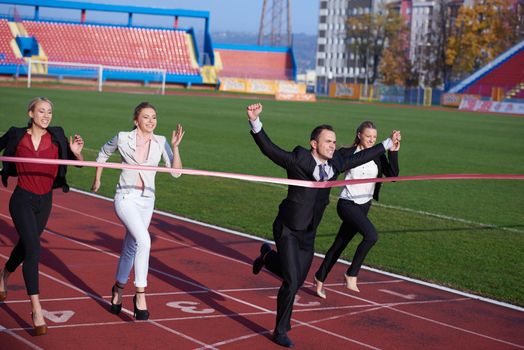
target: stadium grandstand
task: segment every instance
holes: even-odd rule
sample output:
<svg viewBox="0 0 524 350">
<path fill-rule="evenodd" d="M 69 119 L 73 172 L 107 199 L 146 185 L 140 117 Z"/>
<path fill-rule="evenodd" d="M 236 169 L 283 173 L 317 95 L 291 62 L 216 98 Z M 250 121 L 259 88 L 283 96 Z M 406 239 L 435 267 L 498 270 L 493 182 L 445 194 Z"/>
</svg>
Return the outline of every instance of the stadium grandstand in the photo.
<svg viewBox="0 0 524 350">
<path fill-rule="evenodd" d="M 166 9 L 51 0 L 0 0 L 0 4 L 6 4 L 15 9 L 8 15 L 0 15 L 0 76 L 20 78 L 37 74 L 50 79 L 78 78 L 93 79 L 93 72 L 87 73 L 87 68 L 98 65 L 104 69 L 96 79 L 107 81 L 111 80 L 136 81 L 146 83 L 159 78 L 159 71 L 163 72 L 165 83 L 186 85 L 200 84 L 219 86 L 221 78 L 266 79 L 278 81 L 295 80 L 296 68 L 292 47 L 279 47 L 232 45 L 218 45 L 214 48 L 209 30 L 210 12 L 175 9 Z M 170 28 L 164 28 L 135 25 L 134 18 L 140 15 L 157 16 L 171 19 L 174 25 Z M 125 15 L 129 16 L 126 24 L 96 23 L 86 20 L 94 12 Z M 41 13 L 43 8 L 76 11 L 78 15 L 77 20 L 66 20 L 55 18 L 42 18 Z M 199 45 L 194 28 L 180 28 L 178 18 L 188 18 L 203 22 L 203 42 Z M 19 15 L 16 7 L 32 8 L 31 15 Z M 157 71 L 157 77 L 151 78 L 146 70 Z"/>
<path fill-rule="evenodd" d="M 481 97 L 490 98 L 494 97 L 494 91 L 501 91 L 501 96 L 497 99 L 502 100 L 520 100 L 524 99 L 524 41 L 520 42 L 499 56 L 482 68 L 451 89 L 449 93 L 460 93 L 476 95 L 480 95 Z"/>
<path fill-rule="evenodd" d="M 17 57 L 14 53 L 11 44 L 13 38 L 9 28 L 8 21 L 4 19 L 0 19 L 0 65 L 5 66 L 16 66 L 24 63 L 24 61 L 21 57 Z"/>
<path fill-rule="evenodd" d="M 247 78 L 260 79 L 283 80 L 295 80 L 296 76 L 296 65 L 294 56 L 291 48 L 285 47 L 254 46 L 240 45 L 221 45 L 215 44 L 215 56 L 216 64 L 219 68 L 221 77 Z"/>
</svg>

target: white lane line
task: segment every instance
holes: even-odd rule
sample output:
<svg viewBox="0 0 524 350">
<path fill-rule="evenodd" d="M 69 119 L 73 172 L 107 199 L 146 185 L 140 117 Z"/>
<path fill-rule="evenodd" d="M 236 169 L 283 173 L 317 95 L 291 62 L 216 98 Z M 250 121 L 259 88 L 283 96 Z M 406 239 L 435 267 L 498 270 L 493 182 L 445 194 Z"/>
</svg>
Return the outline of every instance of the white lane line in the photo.
<svg viewBox="0 0 524 350">
<path fill-rule="evenodd" d="M 448 327 L 458 330 L 463 330 L 464 332 L 472 334 L 488 339 L 501 342 L 509 345 L 513 343 L 500 339 L 492 337 L 479 333 L 458 327 L 448 324 Z M 421 316 L 396 309 L 392 307 L 386 307 L 389 309 L 394 311 L 404 313 L 402 314 L 412 315 L 412 317 L 421 318 Z M 364 302 L 368 302 L 374 305 L 377 305 L 377 303 L 363 298 L 359 298 L 352 295 L 348 295 L 353 298 L 357 299 Z M 433 320 L 436 323 L 442 325 L 447 325 L 439 321 Z M 294 319 L 292 320 L 300 324 L 304 323 Z M 395 276 L 395 277 L 403 279 L 403 276 Z M 346 295 L 344 292 L 340 294 Z M 246 234 L 241 234 L 242 237 Z M 78 213 L 82 215 L 81 211 Z M 179 242 L 173 241 L 177 244 Z M 223 296 L 227 297 L 225 293 Z M 428 321 L 432 319 L 427 318 Z M 312 326 L 313 329 L 317 327 Z M 166 216 L 171 217 L 169 214 Z M 455 293 L 460 295 L 461 293 Z M 327 329 L 326 332 L 330 332 Z M 67 210 L 69 208 L 64 208 Z M 474 298 L 477 299 L 479 298 Z M 339 336 L 342 337 L 344 336 Z"/>
<path fill-rule="evenodd" d="M 403 314 L 423 320 L 432 323 L 436 324 L 453 329 L 458 331 L 467 333 L 487 339 L 493 340 L 493 341 L 513 346 L 517 348 L 524 349 L 524 346 L 500 339 L 489 336 L 473 331 L 468 330 L 461 327 L 454 326 L 449 324 L 432 319 L 405 311 L 397 309 L 395 311 Z"/>
<path fill-rule="evenodd" d="M 233 300 L 240 304 L 246 305 L 265 312 L 275 314 L 275 312 L 252 303 L 246 301 L 212 289 L 191 281 L 189 281 L 157 269 L 150 267 L 149 269 L 165 276 L 201 289 L 221 296 L 225 298 Z M 60 238 L 67 240 L 99 252 L 118 258 L 118 256 L 112 253 L 107 252 L 99 248 L 63 235 L 46 229 L 45 231 Z M 351 342 L 374 349 L 377 349 L 355 340 L 332 332 L 315 326 L 310 326 L 306 323 L 292 318 L 292 321 L 305 326 L 310 327 L 319 331 L 342 339 Z M 203 348 L 208 348 L 213 345 L 205 344 Z M 164 328 L 167 330 L 170 328 L 166 327 Z"/>
<path fill-rule="evenodd" d="M 417 210 L 398 206 L 382 204 L 383 203 L 374 203 L 375 206 L 390 209 L 416 214 L 418 215 L 432 217 L 450 221 L 458 222 L 466 224 L 479 226 L 482 228 L 498 229 L 513 232 L 520 233 L 524 233 L 524 230 L 522 230 L 491 224 L 482 223 L 465 219 L 455 217 L 446 215 L 433 213 L 425 211 Z"/>
<path fill-rule="evenodd" d="M 395 306 L 405 305 L 402 303 L 397 303 L 394 305 L 381 304 L 368 299 L 366 299 L 330 288 L 325 288 L 334 293 L 346 296 L 363 302 L 367 302 L 375 306 L 377 310 L 385 308 L 392 311 L 410 316 L 416 318 L 420 319 L 459 331 L 470 334 L 475 335 L 479 337 L 514 346 L 521 348 L 524 348 L 524 346 L 512 343 L 505 340 L 493 337 L 480 333 L 439 321 L 422 316 L 395 308 Z M 468 301 L 473 301 L 469 298 L 463 298 L 461 299 L 455 299 L 463 302 Z M 366 312 L 370 310 L 366 310 L 361 312 Z"/>
<path fill-rule="evenodd" d="M 444 303 L 460 301 L 464 300 L 464 298 L 459 298 L 457 299 L 447 299 L 422 301 L 400 302 L 395 302 L 372 305 L 368 304 L 356 305 L 334 306 L 311 308 L 303 308 L 294 310 L 295 313 L 301 313 L 331 311 L 355 309 L 359 309 L 350 314 L 356 314 L 393 306 L 400 306 L 421 304 Z M 257 311 L 255 312 L 235 312 L 226 314 L 204 315 L 174 317 L 152 318 L 152 320 L 157 322 L 172 321 L 177 321 L 198 320 L 207 319 L 226 318 L 242 316 L 272 315 L 274 313 L 270 311 Z M 80 327 L 88 325 L 106 325 L 131 323 L 135 321 L 111 321 L 110 322 L 80 323 L 48 326 L 49 328 Z M 26 328 L 12 328 L 9 330 L 29 330 L 33 328 L 28 327 Z M 342 317 L 343 316 L 338 315 L 336 316 L 332 316 L 326 319 Z M 210 293 L 207 291 L 203 291 L 199 293 Z M 94 300 L 91 298 L 86 298 L 86 300 Z M 315 321 L 309 321 L 318 323 L 319 319 Z"/>
<path fill-rule="evenodd" d="M 458 222 L 468 224 L 479 226 L 482 228 L 498 229 L 513 232 L 520 233 L 524 233 L 524 230 L 517 229 L 493 224 L 488 224 L 447 215 L 418 210 L 399 206 L 389 205 L 374 201 L 373 206 L 396 210 L 410 213 L 422 216 L 434 217 L 437 218 L 454 222 Z M 283 190 L 287 190 L 287 186 L 285 185 L 269 183 L 259 183 L 263 186 L 274 187 L 279 188 Z M 334 194 L 330 194 L 330 199 L 337 201 L 339 198 L 339 196 Z M 79 192 L 84 193 L 82 190 L 75 190 Z"/>
<path fill-rule="evenodd" d="M 234 292 L 243 292 L 266 291 L 274 291 L 279 289 L 281 287 L 278 286 L 274 287 L 246 288 L 240 288 L 218 289 L 217 291 L 225 293 Z M 153 292 L 146 294 L 149 296 L 163 296 L 176 295 L 199 294 L 208 293 L 204 290 L 195 290 L 191 291 L 158 292 Z M 41 302 L 63 301 L 86 300 L 90 300 L 90 297 L 67 297 L 63 298 L 52 298 L 40 299 Z M 359 282 L 359 285 L 373 285 L 382 284 L 401 283 L 406 281 L 400 280 L 388 280 L 386 281 L 364 282 Z M 6 304 L 25 303 L 30 303 L 30 300 L 26 299 L 13 300 L 11 299 L 3 302 Z M 344 286 L 344 283 L 333 283 L 331 284 L 323 284 L 327 287 Z M 123 297 L 131 297 L 135 294 L 123 294 Z M 309 291 L 310 287 L 301 287 L 301 290 L 305 290 Z M 106 296 L 102 296 L 102 298 L 107 299 L 111 298 L 111 294 Z"/>
<path fill-rule="evenodd" d="M 419 301 L 412 302 L 394 303 L 381 304 L 380 306 L 361 305 L 347 306 L 330 307 L 310 309 L 298 309 L 293 311 L 296 313 L 309 312 L 313 311 L 317 312 L 319 311 L 340 310 L 358 308 L 364 308 L 365 310 L 351 312 L 343 314 L 328 317 L 307 322 L 308 325 L 316 324 L 324 322 L 331 321 L 342 318 L 343 317 L 356 315 L 361 313 L 370 312 L 382 309 L 386 306 L 394 306 L 410 304 L 443 303 L 465 300 L 461 297 L 460 299 L 448 300 L 449 299 L 443 300 Z M 265 334 L 264 332 L 259 334 L 250 334 L 212 344 L 215 346 L 219 346 L 235 342 L 240 341 L 260 335 Z M 304 324 L 294 325 L 294 328 L 298 328 L 304 326 Z"/>
<path fill-rule="evenodd" d="M 180 218 L 174 215 L 160 212 L 155 210 L 156 213 L 177 219 L 179 219 L 183 221 L 190 222 L 204 226 L 215 228 L 221 231 L 225 232 L 229 232 L 238 235 L 251 238 L 250 236 L 242 233 L 235 233 L 235 231 L 220 228 L 214 225 L 202 224 L 198 222 L 191 220 Z M 463 329 L 467 332 L 491 339 L 496 340 L 496 338 L 494 338 Z M 367 302 L 374 304 L 378 304 L 373 301 L 355 297 L 351 295 L 347 296 L 358 299 L 362 301 Z M 249 304 L 256 308 L 262 309 L 269 312 L 269 311 L 252 304 L 248 303 Z M 224 294 L 218 293 L 218 294 L 223 296 L 227 298 L 231 298 L 230 296 Z M 236 299 L 238 302 L 245 303 L 245 302 L 236 298 L 233 298 L 234 300 Z M 403 276 L 394 275 L 398 278 L 405 279 Z M 169 276 L 170 275 L 160 271 L 156 271 L 158 272 Z M 400 311 L 393 308 L 389 308 L 394 311 L 400 312 Z M 294 321 L 300 324 L 304 324 L 302 322 L 295 320 Z M 417 317 L 419 316 L 412 313 L 413 317 Z M 181 280 L 175 276 L 170 277 Z M 79 212 L 81 215 L 87 215 L 83 213 Z M 93 217 L 98 220 L 100 220 L 100 218 Z M 401 312 L 406 314 L 410 314 L 411 313 Z M 343 293 L 339 294 L 347 295 L 348 294 Z M 64 208 L 65 210 L 69 210 L 68 208 Z M 448 325 L 453 328 L 455 326 Z M 456 294 L 461 294 L 460 292 Z M 456 327 L 458 329 L 462 329 L 457 327 Z M 506 342 L 501 340 L 499 341 Z M 260 240 L 262 239 L 257 239 Z M 82 242 L 77 242 L 80 243 Z M 386 274 L 389 275 L 391 274 Z M 212 291 L 215 292 L 217 291 Z M 479 298 L 474 298 L 477 299 Z M 434 321 L 437 322 L 439 321 Z"/>
<path fill-rule="evenodd" d="M 92 298 L 101 302 L 109 305 L 110 303 L 106 300 L 98 296 L 61 280 L 39 270 L 39 274 L 51 280 L 63 285 L 80 293 L 88 296 Z M 158 323 L 154 321 L 148 320 L 150 321 L 143 321 L 154 325 L 171 333 L 191 341 L 202 346 L 206 346 L 206 348 L 210 348 L 215 349 L 215 348 L 205 343 L 194 338 Z M 133 312 L 125 308 L 120 309 L 125 313 L 132 317 L 133 316 Z M 44 230 L 50 234 L 53 234 L 60 237 L 60 235 L 55 234 L 48 230 Z M 1 253 L 0 256 L 7 260 L 9 258 Z M 119 257 L 111 253 L 103 252 L 109 255 Z M 80 244 L 83 242 L 74 242 Z M 0 214 L 1 217 L 6 215 Z M 98 248 L 96 250 L 100 251 Z"/>
<path fill-rule="evenodd" d="M 416 294 L 411 294 L 413 293 L 407 294 L 400 293 L 386 289 L 378 289 L 378 291 L 389 294 L 395 296 L 405 299 L 410 300 L 412 300 L 416 298 Z"/>
<path fill-rule="evenodd" d="M 474 299 L 519 311 L 524 312 L 524 308 L 504 302 L 464 292 L 454 289 L 435 284 L 385 271 L 363 265 L 362 268 L 366 270 L 390 277 L 429 287 L 435 289 L 440 290 Z M 169 217 L 181 221 L 186 222 L 238 236 L 254 240 L 266 242 L 267 239 L 262 238 L 237 231 L 206 223 L 200 222 L 196 220 L 190 219 L 173 214 L 155 210 L 154 212 L 159 215 Z M 78 193 L 111 202 L 114 200 L 99 195 L 72 188 L 71 190 Z M 350 262 L 339 258 L 338 262 L 349 266 Z M 95 217 L 92 218 L 116 224 L 114 222 Z M 315 253 L 316 257 L 325 258 L 324 254 Z M 306 281 L 306 285 L 312 285 L 312 283 Z M 66 210 L 70 210 L 71 209 L 62 207 Z M 93 217 L 87 214 L 82 214 L 91 217 Z"/>
<path fill-rule="evenodd" d="M 169 296 L 199 294 L 209 293 L 205 290 L 194 290 L 192 291 L 184 291 L 162 292 L 148 292 L 147 296 Z M 245 288 L 240 288 L 218 289 L 217 291 L 225 293 L 234 292 L 238 292 L 271 291 L 277 290 L 281 287 L 277 286 L 275 287 Z M 75 297 L 53 298 L 48 298 L 40 299 L 41 302 L 65 301 L 86 300 L 90 300 L 93 298 L 85 296 L 87 297 Z M 405 282 L 401 280 L 390 280 L 388 281 L 363 282 L 359 282 L 359 285 L 385 284 Z M 20 299 L 16 300 L 10 299 L 2 303 L 8 304 L 25 303 L 30 303 L 30 299 Z M 345 283 L 335 283 L 331 284 L 323 284 L 327 287 L 334 286 L 343 286 Z M 135 294 L 123 294 L 123 297 L 133 297 Z M 112 295 L 101 296 L 105 299 L 110 299 Z M 302 287 L 301 290 L 310 290 L 306 287 Z"/>
<path fill-rule="evenodd" d="M 32 343 L 21 336 L 15 333 L 11 330 L 4 327 L 0 325 L 0 333 L 5 333 L 23 343 L 29 347 L 36 350 L 42 350 L 44 349 L 40 347 L 33 343 Z"/>
<path fill-rule="evenodd" d="M 210 289 L 204 286 L 183 279 L 157 269 L 151 268 L 149 269 L 155 271 L 158 273 L 177 280 L 194 286 L 217 294 L 225 298 L 231 299 L 239 303 L 253 307 L 262 311 L 274 313 L 274 312 L 254 304 L 247 302 L 243 300 L 215 290 Z M 362 343 L 354 339 L 348 338 L 324 329 L 309 324 L 295 319 L 291 319 L 296 323 L 304 325 L 322 332 L 342 339 L 351 342 L 364 346 L 373 348 L 372 346 Z M 112 256 L 117 257 L 115 254 L 109 253 L 101 249 L 54 232 L 47 230 L 49 232 L 64 239 L 71 241 L 89 248 Z M 352 297 L 358 299 L 363 302 L 368 302 L 376 306 L 381 304 L 362 298 L 358 298 L 351 296 Z M 392 307 L 386 307 L 391 310 L 398 311 Z M 492 339 L 496 339 L 487 336 L 483 336 Z M 176 240 L 173 242 L 179 244 Z M 473 332 L 468 330 L 464 330 L 468 332 Z M 81 211 L 79 214 L 82 215 Z M 480 336 L 484 335 L 478 334 Z"/>
<path fill-rule="evenodd" d="M 229 260 L 245 265 L 250 266 L 251 264 L 245 262 L 240 260 L 236 259 L 220 254 L 214 252 L 197 246 L 193 244 L 189 244 L 166 237 L 159 234 L 150 234 L 159 239 L 170 242 L 189 248 L 212 255 L 228 260 Z M 119 227 L 124 228 L 124 226 L 120 223 L 113 221 L 94 216 L 77 210 L 65 207 L 61 205 L 53 204 L 58 208 L 76 213 L 76 214 L 83 215 L 92 219 L 101 221 Z"/>
</svg>

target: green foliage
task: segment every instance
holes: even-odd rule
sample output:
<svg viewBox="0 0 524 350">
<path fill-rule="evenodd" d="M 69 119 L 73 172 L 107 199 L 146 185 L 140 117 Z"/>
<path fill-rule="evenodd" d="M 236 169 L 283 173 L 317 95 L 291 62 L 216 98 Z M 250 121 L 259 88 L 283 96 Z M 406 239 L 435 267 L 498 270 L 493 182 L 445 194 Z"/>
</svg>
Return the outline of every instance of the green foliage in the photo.
<svg viewBox="0 0 524 350">
<path fill-rule="evenodd" d="M 379 232 L 379 242 L 372 250 L 365 264 L 524 306 L 524 296 L 519 286 L 523 286 L 524 253 L 524 183 L 520 181 L 461 180 L 457 181 L 422 181 L 384 184 L 380 202 L 373 205 L 370 214 Z M 310 131 L 318 124 L 329 123 L 336 128 L 339 145 L 350 144 L 354 137 L 355 128 L 364 120 L 373 120 L 379 128 L 379 140 L 387 137 L 390 130 L 397 128 L 404 134 L 400 157 L 401 175 L 460 173 L 524 173 L 522 157 L 524 150 L 524 119 L 518 117 L 459 112 L 454 110 L 434 110 L 384 105 L 364 105 L 340 101 L 326 100 L 318 103 L 307 103 L 264 101 L 263 124 L 274 142 L 285 149 L 292 149 L 296 144 L 307 146 Z M 142 100 L 150 101 L 158 108 L 158 134 L 169 136 L 179 122 L 187 132 L 180 147 L 184 166 L 190 168 L 280 177 L 285 177 L 285 172 L 262 155 L 251 138 L 245 112 L 246 105 L 257 101 L 249 99 L 194 96 L 166 96 L 13 88 L 0 88 L 0 130 L 4 131 L 12 125 L 23 126 L 26 122 L 26 105 L 33 96 L 44 95 L 54 101 L 54 125 L 63 125 L 67 134 L 80 133 L 86 141 L 85 158 L 94 161 L 99 148 L 118 131 L 131 129 L 132 110 Z M 271 226 L 279 204 L 286 192 L 286 187 L 233 180 L 183 175 L 179 180 L 161 172 L 157 176 L 157 208 L 187 217 L 272 239 Z M 340 223 L 335 210 L 339 189 L 332 189 L 332 201 L 319 228 L 316 246 L 318 252 L 325 252 L 333 240 Z M 94 176 L 94 169 L 69 167 L 69 181 L 72 186 L 88 191 Z M 115 170 L 105 169 L 100 194 L 112 198 L 119 172 Z M 351 259 L 359 236 L 344 253 L 344 258 Z M 118 163 L 118 155 L 111 159 Z"/>
<path fill-rule="evenodd" d="M 514 9 L 514 2 L 507 0 L 475 0 L 472 6 L 461 6 L 446 49 L 446 63 L 453 66 L 453 73 L 458 76 L 471 73 L 491 61 L 518 41 L 518 33 L 519 23 L 518 14 Z"/>
<path fill-rule="evenodd" d="M 347 22 L 348 33 L 348 37 L 351 38 L 348 45 L 349 51 L 354 52 L 357 61 L 361 64 L 364 62 L 370 62 L 373 57 L 371 66 L 366 68 L 372 71 L 371 76 L 367 71 L 371 84 L 375 81 L 379 72 L 379 68 L 386 43 L 394 41 L 396 46 L 396 36 L 404 37 L 406 33 L 400 33 L 402 29 L 402 19 L 395 11 L 386 11 L 386 9 L 382 9 L 375 13 L 364 14 L 350 17 Z M 401 51 L 398 59 L 402 60 L 406 53 Z M 388 67 L 387 73 L 399 67 Z"/>
</svg>

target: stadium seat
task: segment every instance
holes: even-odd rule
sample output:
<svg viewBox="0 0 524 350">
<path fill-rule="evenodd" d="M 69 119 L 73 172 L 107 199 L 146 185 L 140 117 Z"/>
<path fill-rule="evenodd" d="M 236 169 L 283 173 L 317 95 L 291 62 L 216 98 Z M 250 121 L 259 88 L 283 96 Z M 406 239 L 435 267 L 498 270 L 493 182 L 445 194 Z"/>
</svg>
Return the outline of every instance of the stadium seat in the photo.
<svg viewBox="0 0 524 350">
<path fill-rule="evenodd" d="M 13 39 L 10 29 L 8 25 L 8 21 L 5 19 L 0 19 L 0 65 L 21 64 L 25 63 L 24 59 L 16 57 L 10 44 Z"/>
<path fill-rule="evenodd" d="M 218 75 L 221 77 L 227 77 L 246 78 L 279 80 L 288 80 L 292 79 L 292 67 L 290 54 L 286 52 L 270 52 L 224 49 L 215 49 L 220 55 L 223 68 Z"/>
<path fill-rule="evenodd" d="M 513 55 L 483 76 L 466 89 L 465 93 L 476 94 L 487 97 L 491 96 L 491 90 L 496 87 L 503 88 L 505 92 L 511 91 L 524 82 L 524 50 L 521 50 Z M 520 90 L 513 98 L 524 98 L 524 91 Z"/>
<path fill-rule="evenodd" d="M 194 68 L 189 64 L 190 60 L 189 48 L 185 41 L 178 41 L 178 37 L 189 34 L 180 31 L 165 29 L 153 29 L 97 25 L 72 24 L 48 22 L 24 21 L 23 23 L 29 33 L 35 36 L 44 49 L 50 61 L 61 61 L 77 63 L 84 63 L 136 68 L 166 69 L 170 74 L 200 75 L 198 67 Z"/>
</svg>

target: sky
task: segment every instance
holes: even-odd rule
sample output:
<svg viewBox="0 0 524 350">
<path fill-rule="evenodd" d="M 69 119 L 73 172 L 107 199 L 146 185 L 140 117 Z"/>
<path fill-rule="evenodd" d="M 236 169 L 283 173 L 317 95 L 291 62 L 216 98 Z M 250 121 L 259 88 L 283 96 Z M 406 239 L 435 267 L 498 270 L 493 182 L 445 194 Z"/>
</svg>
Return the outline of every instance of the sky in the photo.
<svg viewBox="0 0 524 350">
<path fill-rule="evenodd" d="M 128 0 L 68 0 L 75 1 L 121 5 L 197 10 L 210 11 L 210 29 L 212 32 L 223 31 L 228 31 L 258 33 L 263 2 L 263 0 L 136 0 L 132 1 Z M 289 0 L 291 3 L 291 15 L 292 31 L 294 34 L 303 33 L 313 35 L 317 35 L 317 28 L 319 4 L 319 0 Z M 193 25 L 189 20 L 185 24 L 182 21 L 180 25 L 188 27 Z M 270 5 L 274 0 L 267 0 Z"/>
</svg>

